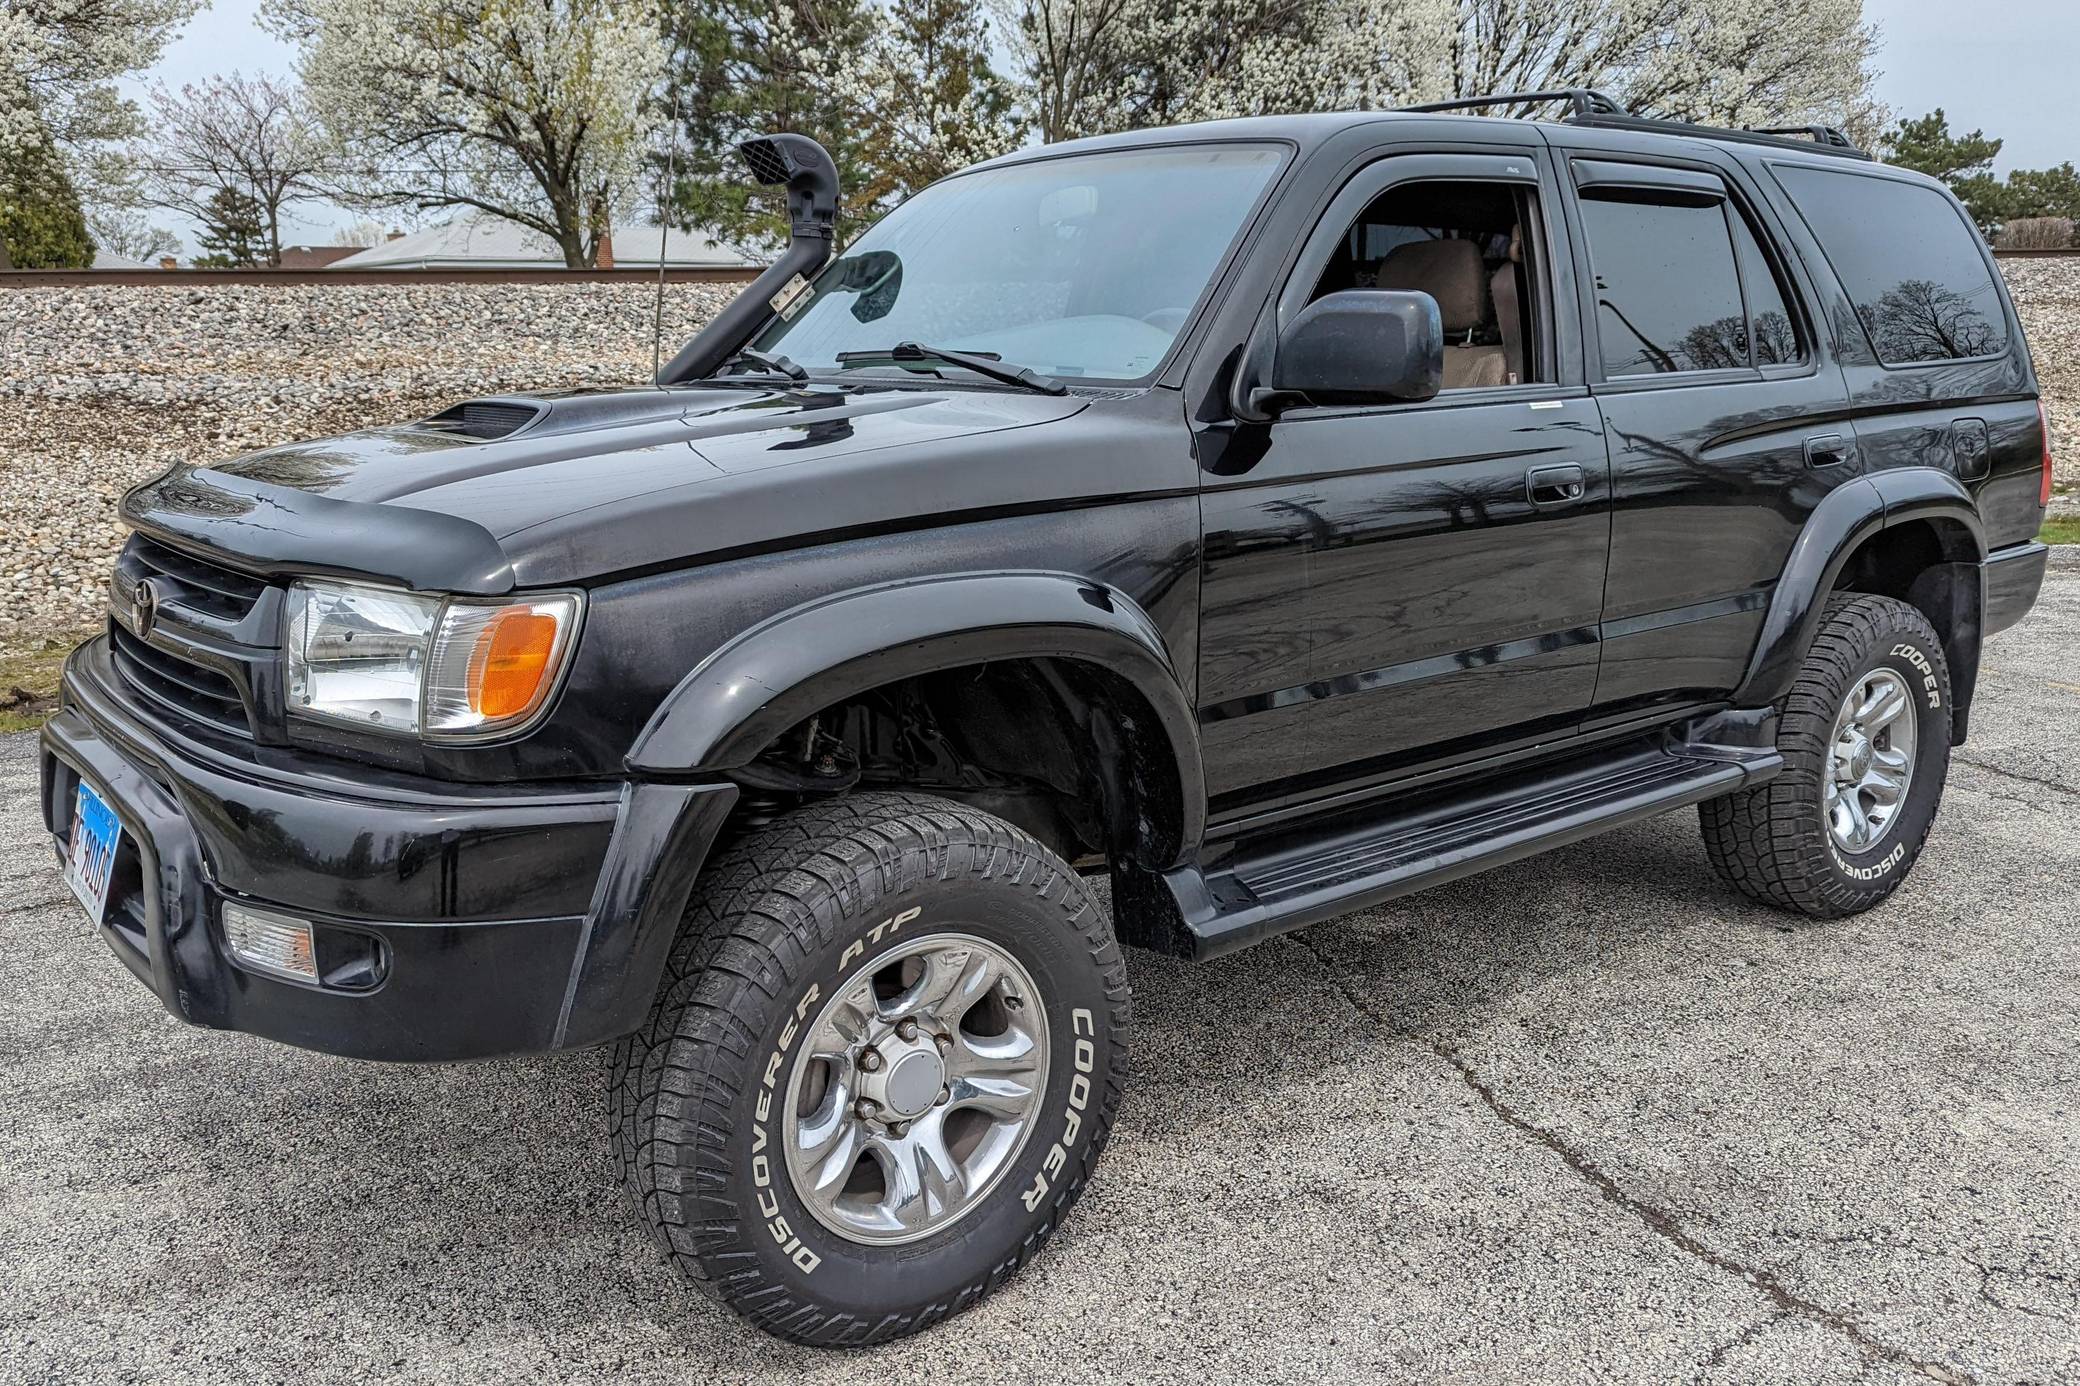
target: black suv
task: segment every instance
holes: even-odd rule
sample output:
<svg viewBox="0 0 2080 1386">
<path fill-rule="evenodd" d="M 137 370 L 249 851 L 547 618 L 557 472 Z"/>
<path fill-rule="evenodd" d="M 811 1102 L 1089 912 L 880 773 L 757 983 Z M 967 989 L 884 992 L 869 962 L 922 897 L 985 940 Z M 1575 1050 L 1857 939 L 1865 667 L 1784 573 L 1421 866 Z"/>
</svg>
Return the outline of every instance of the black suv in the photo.
<svg viewBox="0 0 2080 1386">
<path fill-rule="evenodd" d="M 1679 806 L 1698 804 L 1710 861 L 1748 898 L 1821 919 L 1868 909 L 1901 885 L 1932 826 L 1953 745 L 1965 740 L 1983 640 L 2030 608 L 2045 570 L 2046 432 L 2020 327 L 1983 243 L 1944 188 L 1870 162 L 1833 132 L 1722 131 L 1629 117 L 1592 92 L 1549 123 L 1421 111 L 1267 118 L 1125 134 L 1018 152 L 931 186 L 831 258 L 837 177 L 820 146 L 787 134 L 744 146 L 754 177 L 785 188 L 794 235 L 783 257 L 643 389 L 474 400 L 422 421 L 174 469 L 129 494 L 107 631 L 74 654 L 43 742 L 43 807 L 67 874 L 113 952 L 183 1020 L 366 1059 L 449 1060 L 613 1044 L 612 1144 L 639 1214 L 684 1273 L 763 1326 L 801 1342 L 858 1344 L 912 1331 L 978 1301 L 1032 1257 L 1079 1195 L 1106 1138 L 1128 1069 L 1127 943 L 1199 959 Z"/>
</svg>

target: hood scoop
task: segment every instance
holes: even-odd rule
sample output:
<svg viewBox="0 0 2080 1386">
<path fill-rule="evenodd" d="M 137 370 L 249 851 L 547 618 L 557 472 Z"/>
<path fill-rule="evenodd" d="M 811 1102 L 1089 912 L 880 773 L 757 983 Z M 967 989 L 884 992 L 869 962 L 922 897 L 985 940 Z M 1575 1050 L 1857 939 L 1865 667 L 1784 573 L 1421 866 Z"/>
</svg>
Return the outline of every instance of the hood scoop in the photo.
<svg viewBox="0 0 2080 1386">
<path fill-rule="evenodd" d="M 483 442 L 501 440 L 525 433 L 532 437 L 585 431 L 677 418 L 687 409 L 684 395 L 657 389 L 632 389 L 545 396 L 497 396 L 465 401 L 410 426 L 412 430 Z"/>
<path fill-rule="evenodd" d="M 518 400 L 485 399 L 469 401 L 454 406 L 418 423 L 416 428 L 482 441 L 504 438 L 519 432 L 535 422 L 546 411 L 537 403 Z"/>
</svg>

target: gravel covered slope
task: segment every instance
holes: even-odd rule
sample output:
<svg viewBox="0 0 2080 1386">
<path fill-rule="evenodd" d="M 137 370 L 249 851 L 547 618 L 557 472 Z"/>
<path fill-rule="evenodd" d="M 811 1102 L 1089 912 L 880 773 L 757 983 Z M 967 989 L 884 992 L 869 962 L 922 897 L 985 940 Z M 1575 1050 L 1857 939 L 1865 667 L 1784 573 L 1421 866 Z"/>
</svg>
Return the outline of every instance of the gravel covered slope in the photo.
<svg viewBox="0 0 2080 1386">
<path fill-rule="evenodd" d="M 107 567 L 120 538 L 113 505 L 124 490 L 177 460 L 228 456 L 280 442 L 423 415 L 470 396 L 497 391 L 638 382 L 651 370 L 653 285 L 584 283 L 565 285 L 130 286 L 0 291 L 0 636 L 90 623 L 99 612 Z M 2080 258 L 2004 261 L 2053 408 L 2063 484 L 2080 488 Z M 669 353 L 736 292 L 734 286 L 674 285 L 668 288 L 662 338 Z"/>
<path fill-rule="evenodd" d="M 651 373 L 655 285 L 593 282 L 562 285 L 131 286 L 0 291 L 0 636 L 91 623 L 100 610 L 108 565 L 121 538 L 113 507 L 124 490 L 178 460 L 227 457 L 276 443 L 421 416 L 462 399 L 491 392 L 641 382 Z M 673 284 L 667 287 L 662 338 L 667 356 L 735 293 L 735 285 Z"/>
</svg>

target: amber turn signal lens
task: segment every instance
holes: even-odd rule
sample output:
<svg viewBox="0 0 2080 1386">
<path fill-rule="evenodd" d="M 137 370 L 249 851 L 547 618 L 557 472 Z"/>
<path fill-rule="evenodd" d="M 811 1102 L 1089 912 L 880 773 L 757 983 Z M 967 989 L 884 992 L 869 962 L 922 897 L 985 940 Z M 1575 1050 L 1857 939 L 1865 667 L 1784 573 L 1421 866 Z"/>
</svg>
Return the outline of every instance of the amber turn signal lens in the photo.
<svg viewBox="0 0 2080 1386">
<path fill-rule="evenodd" d="M 470 707 L 485 719 L 502 719 L 528 710 L 551 670 L 560 627 L 556 617 L 520 607 L 497 614 L 479 634 L 469 664 L 467 690 Z"/>
</svg>

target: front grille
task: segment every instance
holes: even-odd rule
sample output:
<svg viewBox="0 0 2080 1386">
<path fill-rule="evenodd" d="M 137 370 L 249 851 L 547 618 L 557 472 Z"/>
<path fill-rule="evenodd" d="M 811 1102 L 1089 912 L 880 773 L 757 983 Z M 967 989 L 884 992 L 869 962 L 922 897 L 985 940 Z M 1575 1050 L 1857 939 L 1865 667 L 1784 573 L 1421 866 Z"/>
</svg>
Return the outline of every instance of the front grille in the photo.
<svg viewBox="0 0 2080 1386">
<path fill-rule="evenodd" d="M 160 599 L 169 605 L 203 613 L 225 622 L 237 622 L 249 614 L 267 588 L 266 581 L 204 560 L 139 535 L 133 535 L 117 561 L 117 582 L 132 593 L 138 580 L 152 578 Z"/>
<path fill-rule="evenodd" d="M 137 639 L 115 622 L 110 624 L 111 656 L 119 674 L 129 686 L 167 711 L 243 736 L 251 736 L 250 718 L 237 684 L 222 673 L 188 661 Z"/>
</svg>

